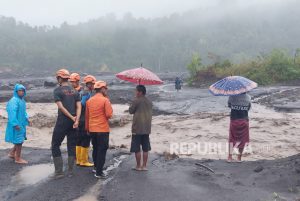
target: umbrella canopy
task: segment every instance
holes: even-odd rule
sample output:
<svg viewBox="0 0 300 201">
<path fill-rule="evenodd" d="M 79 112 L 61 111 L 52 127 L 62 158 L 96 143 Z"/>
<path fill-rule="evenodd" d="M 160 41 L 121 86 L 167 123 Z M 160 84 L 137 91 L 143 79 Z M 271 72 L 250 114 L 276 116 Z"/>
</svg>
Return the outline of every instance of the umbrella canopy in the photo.
<svg viewBox="0 0 300 201">
<path fill-rule="evenodd" d="M 147 85 L 156 85 L 163 84 L 163 82 L 157 75 L 143 67 L 138 67 L 140 68 L 129 69 L 131 70 L 126 70 L 115 75 L 120 79 L 131 82 L 136 84 Z"/>
<path fill-rule="evenodd" d="M 218 96 L 232 96 L 241 94 L 249 91 L 257 87 L 257 83 L 254 82 L 248 79 L 241 76 L 229 76 L 217 82 L 209 87 L 209 90 L 213 95 Z"/>
</svg>

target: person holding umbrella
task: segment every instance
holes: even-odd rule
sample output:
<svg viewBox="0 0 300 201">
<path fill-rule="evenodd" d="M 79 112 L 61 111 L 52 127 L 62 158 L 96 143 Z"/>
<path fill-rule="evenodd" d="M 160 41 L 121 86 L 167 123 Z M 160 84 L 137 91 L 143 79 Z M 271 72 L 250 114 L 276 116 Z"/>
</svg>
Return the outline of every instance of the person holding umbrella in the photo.
<svg viewBox="0 0 300 201">
<path fill-rule="evenodd" d="M 136 88 L 136 97 L 135 99 L 129 108 L 129 113 L 135 115 L 133 116 L 132 131 L 132 136 L 131 147 L 130 152 L 135 153 L 136 161 L 136 167 L 132 168 L 135 170 L 140 171 L 140 170 L 147 171 L 147 167 L 148 153 L 151 149 L 150 141 L 149 136 L 151 132 L 152 112 L 152 103 L 146 96 L 146 87 L 142 85 L 138 85 Z M 143 154 L 143 162 L 141 163 L 142 156 Z M 143 153 L 142 155 L 141 152 L 141 146 Z"/>
<path fill-rule="evenodd" d="M 230 96 L 228 100 L 228 106 L 231 110 L 230 117 L 230 123 L 229 142 L 230 146 L 228 158 L 228 162 L 232 162 L 234 161 L 232 157 L 232 148 L 233 148 L 237 147 L 239 152 L 237 159 L 237 162 L 241 162 L 242 156 L 243 151 L 245 146 L 249 143 L 249 124 L 248 111 L 250 110 L 251 106 L 251 97 L 246 93 L 242 93 L 242 94 L 234 96 Z"/>
<path fill-rule="evenodd" d="M 233 148 L 238 148 L 239 154 L 238 152 L 237 162 L 242 162 L 242 154 L 244 150 L 245 146 L 247 146 L 249 142 L 249 121 L 248 112 L 251 107 L 251 97 L 246 93 L 249 91 L 257 87 L 257 83 L 254 82 L 246 78 L 239 76 L 231 76 L 223 79 L 210 86 L 209 90 L 213 95 L 218 96 L 229 96 L 228 102 L 228 106 L 231 110 L 230 117 L 229 142 L 229 150 L 227 162 L 235 162 L 232 156 Z"/>
<path fill-rule="evenodd" d="M 132 133 L 131 152 L 135 153 L 136 165 L 132 170 L 143 171 L 148 171 L 147 167 L 148 153 L 151 149 L 150 141 L 149 136 L 151 132 L 152 114 L 152 103 L 146 96 L 146 87 L 143 85 L 158 85 L 163 84 L 163 81 L 155 74 L 142 66 L 137 68 L 126 70 L 117 74 L 116 77 L 123 80 L 131 82 L 137 84 L 135 92 L 135 98 L 129 108 L 129 113 L 133 114 Z M 142 147 L 143 155 L 141 152 L 141 146 Z"/>
</svg>

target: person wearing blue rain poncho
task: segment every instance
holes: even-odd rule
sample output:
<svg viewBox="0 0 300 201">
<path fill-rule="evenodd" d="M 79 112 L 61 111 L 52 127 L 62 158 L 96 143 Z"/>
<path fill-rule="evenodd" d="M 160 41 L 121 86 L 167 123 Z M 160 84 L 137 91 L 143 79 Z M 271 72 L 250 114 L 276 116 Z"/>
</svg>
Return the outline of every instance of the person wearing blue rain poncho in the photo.
<svg viewBox="0 0 300 201">
<path fill-rule="evenodd" d="M 13 96 L 9 101 L 7 104 L 6 108 L 8 115 L 8 122 L 7 124 L 5 140 L 6 142 L 14 144 L 14 146 L 9 153 L 9 157 L 15 160 L 16 163 L 21 164 L 26 164 L 29 163 L 25 160 L 21 158 L 21 154 L 22 146 L 23 143 L 26 138 L 26 127 L 29 123 L 28 116 L 26 110 L 26 103 L 24 99 L 26 95 L 26 90 L 24 86 L 20 84 L 16 84 L 15 87 Z"/>
</svg>

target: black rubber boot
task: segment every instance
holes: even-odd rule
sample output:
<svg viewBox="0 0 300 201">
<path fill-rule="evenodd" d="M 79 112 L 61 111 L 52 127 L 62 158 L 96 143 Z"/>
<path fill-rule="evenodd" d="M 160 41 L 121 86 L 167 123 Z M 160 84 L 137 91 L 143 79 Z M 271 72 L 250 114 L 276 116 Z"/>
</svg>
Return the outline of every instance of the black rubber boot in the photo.
<svg viewBox="0 0 300 201">
<path fill-rule="evenodd" d="M 55 172 L 53 178 L 55 179 L 59 179 L 63 177 L 64 177 L 63 170 L 63 161 L 62 157 L 54 157 L 53 159 L 55 170 Z"/>
<path fill-rule="evenodd" d="M 72 177 L 74 175 L 73 168 L 74 170 L 75 161 L 75 157 L 73 156 L 69 156 L 68 159 L 68 177 Z"/>
</svg>

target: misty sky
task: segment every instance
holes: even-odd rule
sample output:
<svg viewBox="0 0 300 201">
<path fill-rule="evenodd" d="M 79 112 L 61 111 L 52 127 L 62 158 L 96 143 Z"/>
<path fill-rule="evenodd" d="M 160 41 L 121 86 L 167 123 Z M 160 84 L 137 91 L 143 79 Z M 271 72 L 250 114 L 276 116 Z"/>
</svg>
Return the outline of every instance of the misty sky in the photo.
<svg viewBox="0 0 300 201">
<path fill-rule="evenodd" d="M 285 1 L 283 0 L 0 0 L 0 16 L 13 17 L 20 21 L 28 23 L 31 25 L 53 25 L 58 26 L 65 21 L 71 24 L 75 24 L 79 22 L 83 22 L 103 16 L 110 13 L 114 13 L 119 18 L 130 11 L 135 17 L 144 17 L 149 18 L 169 15 L 175 12 L 181 13 L 185 11 L 198 8 L 211 9 L 216 5 L 221 6 L 225 4 L 244 6 L 248 6 L 248 4 L 256 4 L 260 6 L 264 4 Z"/>
</svg>

